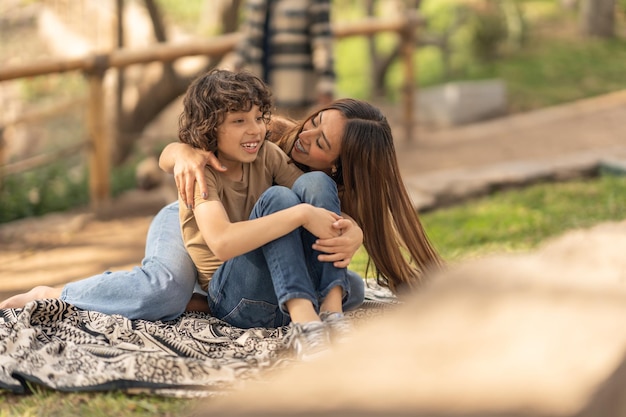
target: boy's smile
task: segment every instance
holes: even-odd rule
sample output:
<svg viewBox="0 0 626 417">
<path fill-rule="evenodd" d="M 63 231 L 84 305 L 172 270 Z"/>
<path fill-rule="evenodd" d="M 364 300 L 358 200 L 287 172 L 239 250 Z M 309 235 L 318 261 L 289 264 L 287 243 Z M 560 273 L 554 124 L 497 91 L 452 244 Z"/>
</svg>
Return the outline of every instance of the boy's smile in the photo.
<svg viewBox="0 0 626 417">
<path fill-rule="evenodd" d="M 257 152 L 260 144 L 260 141 L 255 141 L 253 142 L 243 143 L 242 146 L 246 152 L 248 152 L 252 154 Z"/>
</svg>

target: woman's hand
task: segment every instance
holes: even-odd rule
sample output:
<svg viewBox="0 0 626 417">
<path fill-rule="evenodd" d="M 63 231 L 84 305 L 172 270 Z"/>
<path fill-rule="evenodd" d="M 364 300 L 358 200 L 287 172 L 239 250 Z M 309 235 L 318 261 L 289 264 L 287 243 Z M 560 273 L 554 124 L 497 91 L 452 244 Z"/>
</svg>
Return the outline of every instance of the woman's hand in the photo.
<svg viewBox="0 0 626 417">
<path fill-rule="evenodd" d="M 350 219 L 342 219 L 335 222 L 333 226 L 341 232 L 340 236 L 328 239 L 318 239 L 312 249 L 325 253 L 318 256 L 318 260 L 322 262 L 333 262 L 334 267 L 342 268 L 347 267 L 350 263 L 352 258 L 361 246 L 363 241 L 363 233 L 361 229 L 355 222 Z"/>
<path fill-rule="evenodd" d="M 206 165 L 210 163 L 211 159 L 217 159 L 212 152 L 202 150 L 189 147 L 185 147 L 185 151 L 179 151 L 174 165 L 173 172 L 176 185 L 183 200 L 189 209 L 194 207 L 194 196 L 195 184 L 197 181 L 201 194 L 203 198 L 207 198 L 207 187 L 204 175 L 204 169 Z"/>
<path fill-rule="evenodd" d="M 207 187 L 204 175 L 204 169 L 207 164 L 215 169 L 222 172 L 227 171 L 212 152 L 195 148 L 183 143 L 178 142 L 168 144 L 164 149 L 160 157 L 159 162 L 160 167 L 165 171 L 174 175 L 177 188 L 182 199 L 189 209 L 194 207 L 194 195 L 195 183 L 197 182 L 202 196 L 206 199 L 207 193 Z"/>
</svg>

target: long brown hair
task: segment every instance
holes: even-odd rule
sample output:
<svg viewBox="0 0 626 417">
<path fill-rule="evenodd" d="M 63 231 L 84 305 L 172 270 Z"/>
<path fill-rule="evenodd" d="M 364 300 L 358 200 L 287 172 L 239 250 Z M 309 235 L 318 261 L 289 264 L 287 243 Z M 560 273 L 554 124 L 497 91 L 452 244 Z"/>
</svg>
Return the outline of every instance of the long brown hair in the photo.
<svg viewBox="0 0 626 417">
<path fill-rule="evenodd" d="M 377 282 L 396 293 L 419 286 L 428 270 L 442 267 L 443 261 L 428 239 L 402 180 L 397 160 L 391 129 L 386 118 L 378 108 L 364 101 L 351 99 L 339 99 L 318 111 L 333 109 L 340 111 L 346 119 L 339 157 L 335 163 L 337 170 L 333 176 L 340 190 L 342 211 L 353 217 L 364 233 L 364 245 L 370 258 L 367 269 L 373 265 Z M 302 129 L 303 123 L 295 132 L 296 136 Z"/>
</svg>

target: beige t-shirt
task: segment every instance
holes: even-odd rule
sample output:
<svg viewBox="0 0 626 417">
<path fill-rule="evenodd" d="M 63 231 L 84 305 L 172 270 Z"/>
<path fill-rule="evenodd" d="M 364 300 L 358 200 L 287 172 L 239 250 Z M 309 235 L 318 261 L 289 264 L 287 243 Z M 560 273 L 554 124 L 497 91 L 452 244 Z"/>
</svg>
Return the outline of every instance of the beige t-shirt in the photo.
<svg viewBox="0 0 626 417">
<path fill-rule="evenodd" d="M 263 192 L 275 184 L 290 187 L 303 172 L 295 166 L 278 146 L 266 140 L 262 145 L 257 157 L 254 162 L 243 165 L 243 172 L 242 181 L 234 181 L 209 167 L 205 167 L 205 176 L 208 188 L 208 197 L 204 200 L 200 195 L 199 186 L 196 184 L 194 200 L 196 206 L 208 201 L 221 201 L 231 222 L 236 222 L 248 220 L 253 207 Z M 198 271 L 198 281 L 205 291 L 208 287 L 208 283 L 213 274 L 222 263 L 213 253 L 204 241 L 197 224 L 193 211 L 188 209 L 179 196 L 179 213 L 181 228 L 184 244 Z"/>
</svg>

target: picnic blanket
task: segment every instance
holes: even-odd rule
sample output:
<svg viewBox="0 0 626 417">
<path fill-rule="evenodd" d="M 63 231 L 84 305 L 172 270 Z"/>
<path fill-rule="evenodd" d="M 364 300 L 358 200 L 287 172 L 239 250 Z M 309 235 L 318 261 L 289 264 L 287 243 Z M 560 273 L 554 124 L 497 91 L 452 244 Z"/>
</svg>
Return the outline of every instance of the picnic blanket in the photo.
<svg viewBox="0 0 626 417">
<path fill-rule="evenodd" d="M 62 301 L 50 299 L 31 302 L 21 309 L 0 309 L 0 388 L 15 393 L 28 393 L 30 385 L 34 384 L 61 391 L 119 391 L 188 398 L 209 396 L 227 391 L 243 381 L 258 377 L 263 371 L 287 366 L 295 360 L 283 341 L 288 327 L 272 329 L 262 328 L 242 329 L 234 327 L 207 314 L 189 312 L 172 321 L 160 321 L 130 320 L 122 316 L 82 310 Z M 362 307 L 346 314 L 350 320 L 357 322 L 382 313 L 396 301 L 383 289 L 369 287 L 366 291 L 366 300 Z"/>
</svg>

